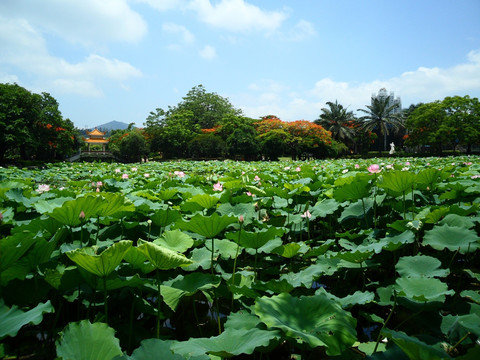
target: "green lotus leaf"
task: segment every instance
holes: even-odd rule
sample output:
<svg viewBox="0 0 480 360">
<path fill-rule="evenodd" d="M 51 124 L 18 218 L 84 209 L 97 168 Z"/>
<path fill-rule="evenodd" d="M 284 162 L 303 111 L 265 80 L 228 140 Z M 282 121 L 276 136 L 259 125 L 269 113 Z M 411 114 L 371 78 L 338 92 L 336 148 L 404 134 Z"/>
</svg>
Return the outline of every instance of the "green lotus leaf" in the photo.
<svg viewBox="0 0 480 360">
<path fill-rule="evenodd" d="M 163 189 L 159 192 L 158 191 L 158 196 L 164 201 L 166 201 L 172 199 L 179 191 L 179 189 L 174 187 L 169 187 L 171 188 Z"/>
<path fill-rule="evenodd" d="M 408 336 L 404 332 L 400 332 L 394 331 L 386 328 L 381 331 L 386 337 L 390 339 L 398 346 L 404 351 L 411 360 L 418 359 L 440 360 L 449 359 L 450 357 L 441 347 L 441 345 L 433 346 L 425 343 L 414 337 Z"/>
<path fill-rule="evenodd" d="M 122 260 L 132 245 L 132 241 L 127 240 L 123 240 L 115 243 L 106 249 L 99 255 L 95 254 L 95 250 L 91 247 L 85 248 L 80 248 L 66 253 L 69 258 L 77 264 L 89 272 L 100 277 L 105 277 L 112 273 Z"/>
<path fill-rule="evenodd" d="M 188 199 L 186 203 L 194 203 L 199 205 L 204 209 L 209 209 L 213 207 L 217 204 L 220 199 L 219 196 L 208 194 L 197 194 Z"/>
<path fill-rule="evenodd" d="M 252 329 L 258 326 L 261 322 L 259 318 L 255 315 L 244 311 L 240 312 L 234 313 L 229 314 L 227 320 L 224 325 L 224 329 L 232 329 L 245 330 Z"/>
<path fill-rule="evenodd" d="M 173 251 L 167 248 L 162 247 L 150 242 L 139 240 L 137 247 L 156 268 L 162 270 L 167 270 L 188 265 L 194 262 L 183 255 Z"/>
<path fill-rule="evenodd" d="M 42 322 L 44 313 L 53 313 L 54 309 L 49 300 L 45 303 L 40 303 L 34 308 L 24 312 L 15 305 L 9 308 L 5 305 L 3 299 L 0 299 L 0 339 L 1 339 L 7 336 L 16 336 L 19 330 L 24 326 L 30 324 L 38 325 Z"/>
<path fill-rule="evenodd" d="M 338 187 L 334 190 L 333 195 L 336 201 L 342 202 L 347 200 L 351 201 L 355 201 L 364 198 L 369 197 L 370 193 L 371 184 L 370 184 L 368 179 L 355 179 L 357 180 L 345 184 L 340 187 Z"/>
<path fill-rule="evenodd" d="M 477 280 L 478 281 L 480 281 L 480 273 L 476 273 L 468 269 L 464 269 L 464 273 L 465 272 L 471 277 Z"/>
<path fill-rule="evenodd" d="M 195 272 L 184 277 L 181 275 L 172 281 L 168 282 L 168 285 L 161 285 L 161 293 L 164 301 L 174 312 L 183 296 L 193 296 L 196 292 L 218 287 L 221 282 L 221 278 L 217 276 Z"/>
<path fill-rule="evenodd" d="M 322 245 L 315 247 L 311 248 L 305 255 L 304 257 L 307 258 L 312 257 L 316 257 L 324 254 L 331 246 L 335 244 L 335 240 L 333 239 L 327 239 Z"/>
<path fill-rule="evenodd" d="M 56 345 L 57 356 L 65 360 L 111 360 L 118 356 L 122 356 L 122 351 L 119 344 L 119 340 L 115 336 L 114 330 L 104 323 L 90 323 L 87 319 L 77 323 L 71 323 L 66 327 Z"/>
<path fill-rule="evenodd" d="M 239 236 L 238 232 L 226 234 L 226 237 L 230 239 L 235 241 L 239 241 L 240 245 L 246 248 L 258 249 L 264 246 L 269 241 L 282 236 L 284 232 L 282 229 L 271 226 L 271 227 L 257 231 L 253 232 L 246 231 L 244 230 L 240 232 L 240 239 L 238 238 Z"/>
<path fill-rule="evenodd" d="M 379 242 L 383 244 L 382 245 L 383 249 L 389 251 L 394 251 L 406 245 L 407 244 L 413 243 L 415 240 L 415 235 L 412 231 L 408 230 L 407 230 L 398 235 L 391 236 L 380 239 Z"/>
<path fill-rule="evenodd" d="M 196 270 L 200 267 L 203 269 L 210 269 L 211 261 L 211 251 L 209 250 L 205 247 L 200 247 L 202 248 L 194 248 L 191 252 L 190 259 L 191 257 L 192 262 L 193 263 L 183 268 L 187 271 L 192 271 Z"/>
<path fill-rule="evenodd" d="M 442 171 L 435 168 L 427 168 L 429 169 L 424 169 L 419 172 L 415 175 L 415 182 L 421 184 L 429 185 L 431 186 L 435 183 L 436 183 L 442 180 L 441 179 Z"/>
<path fill-rule="evenodd" d="M 340 298 L 337 300 L 340 305 L 345 309 L 345 308 L 349 308 L 354 305 L 361 305 L 369 303 L 374 301 L 375 294 L 373 292 L 365 291 L 367 292 L 356 291 L 356 292 L 350 295 L 345 296 L 347 297 Z"/>
<path fill-rule="evenodd" d="M 258 196 L 261 197 L 266 196 L 266 192 L 263 190 L 255 186 L 247 185 L 246 188 L 246 190 L 253 194 Z"/>
<path fill-rule="evenodd" d="M 222 215 L 234 216 L 238 218 L 239 216 L 243 216 L 245 223 L 249 223 L 256 213 L 255 209 L 255 205 L 252 203 L 241 203 L 233 205 L 229 203 L 224 203 L 219 206 L 216 211 Z"/>
<path fill-rule="evenodd" d="M 443 333 L 457 340 L 463 336 L 466 332 L 470 332 L 476 336 L 480 336 L 480 316 L 476 313 L 470 313 L 472 314 L 458 315 L 447 315 L 442 319 L 442 323 L 441 328 Z"/>
<path fill-rule="evenodd" d="M 274 293 L 275 294 L 279 294 L 283 292 L 290 292 L 295 288 L 285 279 L 279 280 L 275 280 L 273 279 L 267 282 L 261 282 L 257 280 L 253 285 L 254 288 L 257 289 L 265 291 L 270 291 Z"/>
<path fill-rule="evenodd" d="M 150 219 L 151 219 L 154 225 L 161 227 L 165 227 L 175 222 L 181 217 L 181 213 L 179 211 L 171 209 L 162 209 L 157 211 L 152 215 Z"/>
<path fill-rule="evenodd" d="M 407 256 L 401 257 L 398 261 L 396 265 L 396 270 L 401 276 L 406 277 L 443 277 L 447 276 L 451 272 L 447 269 L 440 269 L 441 261 L 436 258 L 428 256 L 422 255 L 418 255 L 416 256 Z"/>
<path fill-rule="evenodd" d="M 133 203 L 132 203 L 121 194 L 117 194 L 113 193 L 103 192 L 101 196 L 102 201 L 100 206 L 96 210 L 95 215 L 102 217 L 108 217 L 122 215 L 126 213 L 135 211 L 135 207 Z"/>
<path fill-rule="evenodd" d="M 362 219 L 364 216 L 364 211 L 363 204 L 365 205 L 365 212 L 368 213 L 373 207 L 373 200 L 369 198 L 366 198 L 363 203 L 360 199 L 356 202 L 352 203 L 345 208 L 338 220 L 343 223 L 346 220 L 353 218 L 358 219 Z"/>
<path fill-rule="evenodd" d="M 32 246 L 35 242 L 33 233 L 26 233 L 20 232 L 7 237 L 0 240 L 0 273 L 4 271 L 18 261 Z"/>
<path fill-rule="evenodd" d="M 214 253 L 219 254 L 221 258 L 226 260 L 235 258 L 236 253 L 237 255 L 237 251 L 238 245 L 234 242 L 230 241 L 226 239 L 217 239 L 213 242 L 215 246 Z M 211 238 L 210 240 L 206 240 L 205 245 L 207 249 L 211 250 L 212 242 Z M 240 253 L 242 249 L 240 249 L 239 251 L 239 255 Z"/>
<path fill-rule="evenodd" d="M 410 299 L 421 302 L 439 301 L 444 303 L 446 295 L 453 295 L 455 290 L 448 290 L 448 285 L 435 278 L 417 277 L 405 278 L 407 277 L 401 277 L 396 280 L 397 289 L 399 296 L 405 296 Z"/>
<path fill-rule="evenodd" d="M 58 197 L 60 198 L 55 198 L 46 200 L 44 199 L 40 199 L 33 204 L 33 205 L 35 209 L 38 213 L 43 214 L 51 212 L 56 208 L 62 206 L 64 202 L 73 200 L 75 199 L 63 197 Z"/>
<path fill-rule="evenodd" d="M 350 251 L 346 252 L 339 252 L 337 253 L 332 257 L 344 260 L 348 262 L 355 263 L 359 264 L 370 258 L 375 253 L 372 251 L 367 251 L 363 252 L 359 251 Z"/>
<path fill-rule="evenodd" d="M 188 235 L 184 233 L 177 229 L 173 230 L 167 231 L 162 234 L 162 237 L 153 241 L 156 244 L 177 252 L 182 253 L 186 251 L 193 246 L 194 242 L 192 238 Z"/>
<path fill-rule="evenodd" d="M 134 267 L 139 269 L 145 274 L 155 270 L 155 266 L 152 263 L 148 262 L 146 257 L 143 252 L 142 252 L 136 247 L 132 246 L 124 256 L 124 260 L 131 264 Z"/>
<path fill-rule="evenodd" d="M 283 257 L 287 258 L 291 258 L 297 255 L 301 249 L 301 245 L 297 243 L 289 243 L 284 245 L 283 245 L 276 248 L 272 250 L 272 253 L 275 253 Z"/>
<path fill-rule="evenodd" d="M 377 353 L 385 352 L 386 348 L 386 344 L 381 342 L 377 344 L 377 342 L 373 341 L 372 342 L 360 343 L 357 348 L 362 352 L 369 356 L 373 354 L 375 349 Z M 368 358 L 371 359 L 375 359 L 373 358 Z"/>
<path fill-rule="evenodd" d="M 84 197 L 80 197 L 74 200 L 64 202 L 62 206 L 53 209 L 53 211 L 49 213 L 49 216 L 60 222 L 61 224 L 73 227 L 78 226 L 85 220 L 86 220 L 97 215 L 97 210 L 102 206 L 104 201 L 102 197 L 98 196 L 86 196 Z M 84 219 L 79 216 L 83 211 Z"/>
<path fill-rule="evenodd" d="M 294 297 L 287 293 L 283 293 L 270 298 L 264 297 L 257 299 L 255 306 L 255 314 L 270 328 L 279 328 L 289 337 L 296 339 L 299 343 L 306 343 L 313 347 L 321 346 L 326 348 L 327 355 L 339 355 L 347 348 L 353 345 L 356 340 L 356 320 L 337 303 L 331 300 L 326 295 L 304 296 L 299 298 Z"/>
<path fill-rule="evenodd" d="M 165 360 L 182 360 L 186 358 L 178 354 L 174 354 L 170 348 L 174 341 L 172 340 L 147 339 L 142 341 L 140 347 L 134 350 L 132 354 L 128 359 L 131 360 L 156 360 L 160 359 Z M 190 360 L 194 360 L 196 358 L 190 358 Z"/>
<path fill-rule="evenodd" d="M 326 217 L 328 215 L 332 214 L 339 208 L 340 204 L 334 199 L 326 199 L 316 203 L 314 206 L 309 209 L 312 215 L 318 218 Z"/>
<path fill-rule="evenodd" d="M 474 230 L 471 230 L 456 226 L 451 226 L 444 224 L 446 225 L 436 226 L 431 230 L 425 232 L 423 243 L 424 246 L 428 245 L 437 250 L 442 250 L 447 249 L 451 251 L 458 251 L 462 254 L 473 252 L 480 248 L 479 238 Z"/>
<path fill-rule="evenodd" d="M 478 304 L 480 304 L 480 294 L 478 291 L 470 290 L 465 290 L 460 293 L 461 296 L 466 298 Z"/>
<path fill-rule="evenodd" d="M 425 219 L 425 223 L 434 224 L 441 220 L 444 216 L 450 212 L 450 209 L 447 207 L 442 207 L 437 209 L 426 215 Z"/>
<path fill-rule="evenodd" d="M 379 186 L 397 193 L 402 193 L 406 194 L 413 190 L 412 189 L 416 179 L 415 174 L 408 171 L 392 171 L 383 174 L 381 180 L 379 182 Z"/>
<path fill-rule="evenodd" d="M 447 214 L 439 223 L 439 225 L 443 225 L 446 224 L 452 226 L 463 227 L 461 228 L 469 229 L 475 226 L 475 222 L 471 219 L 469 217 L 457 215 L 458 214 Z"/>
<path fill-rule="evenodd" d="M 219 336 L 207 338 L 192 338 L 188 341 L 178 342 L 174 343 L 171 347 L 175 354 L 179 354 L 183 356 L 199 356 L 205 354 L 209 354 L 227 358 L 243 354 L 252 354 L 258 347 L 266 347 L 274 339 L 279 338 L 279 333 L 276 331 L 270 331 L 254 328 L 252 329 L 227 329 Z"/>
<path fill-rule="evenodd" d="M 201 214 L 197 214 L 188 221 L 181 220 L 176 222 L 176 226 L 182 230 L 190 231 L 205 237 L 208 238 L 213 238 L 221 232 L 228 226 L 233 223 L 238 222 L 238 219 L 234 217 L 224 215 L 221 216 L 215 212 L 212 216 L 204 216 Z"/>
</svg>

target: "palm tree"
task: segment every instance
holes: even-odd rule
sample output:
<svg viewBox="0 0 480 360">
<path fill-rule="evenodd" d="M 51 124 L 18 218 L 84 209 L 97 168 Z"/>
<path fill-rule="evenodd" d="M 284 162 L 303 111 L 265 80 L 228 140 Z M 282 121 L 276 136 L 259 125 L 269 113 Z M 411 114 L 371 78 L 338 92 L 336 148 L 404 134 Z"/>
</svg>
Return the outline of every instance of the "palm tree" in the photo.
<svg viewBox="0 0 480 360">
<path fill-rule="evenodd" d="M 380 134 L 384 136 L 384 145 L 383 150 L 386 150 L 386 136 L 390 133 L 390 129 L 397 131 L 404 126 L 400 114 L 395 114 L 394 110 L 398 108 L 400 104 L 394 103 L 393 105 L 389 105 L 391 97 L 390 96 L 382 97 L 372 97 L 372 101 L 371 105 L 365 105 L 368 110 L 362 109 L 356 110 L 368 114 L 358 119 L 362 123 L 361 128 L 367 131 L 371 131 L 378 130 Z"/>
<path fill-rule="evenodd" d="M 354 130 L 348 126 L 351 121 L 355 119 L 352 111 L 348 112 L 336 99 L 335 103 L 327 102 L 329 109 L 325 108 L 321 109 L 322 113 L 319 118 L 313 122 L 320 125 L 332 133 L 332 138 L 339 141 L 350 140 L 354 137 Z"/>
</svg>

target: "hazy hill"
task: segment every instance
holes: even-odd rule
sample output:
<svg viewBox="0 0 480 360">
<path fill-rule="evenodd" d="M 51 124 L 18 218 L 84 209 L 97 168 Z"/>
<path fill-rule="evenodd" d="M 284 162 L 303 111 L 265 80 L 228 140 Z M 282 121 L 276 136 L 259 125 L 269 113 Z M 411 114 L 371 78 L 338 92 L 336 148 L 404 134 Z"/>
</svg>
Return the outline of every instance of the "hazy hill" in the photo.
<svg viewBox="0 0 480 360">
<path fill-rule="evenodd" d="M 110 122 L 96 126 L 96 128 L 102 131 L 121 130 L 127 129 L 129 124 L 117 121 L 110 121 Z"/>
</svg>

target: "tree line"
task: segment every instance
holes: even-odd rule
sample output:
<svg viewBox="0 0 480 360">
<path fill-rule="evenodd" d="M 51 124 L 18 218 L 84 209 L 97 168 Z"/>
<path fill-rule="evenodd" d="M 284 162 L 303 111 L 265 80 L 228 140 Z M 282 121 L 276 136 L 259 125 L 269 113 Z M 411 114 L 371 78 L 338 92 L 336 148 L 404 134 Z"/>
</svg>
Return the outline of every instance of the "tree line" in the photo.
<svg viewBox="0 0 480 360">
<path fill-rule="evenodd" d="M 32 160 L 49 161 L 57 159 L 64 159 L 75 151 L 80 145 L 80 136 L 72 121 L 62 117 L 57 100 L 47 93 L 35 94 L 16 84 L 0 84 L 0 164 L 23 160 Z"/>
<path fill-rule="evenodd" d="M 177 106 L 169 106 L 166 110 L 158 108 L 148 114 L 142 129 L 135 128 L 133 123 L 125 130 L 115 130 L 110 133 L 109 150 L 126 162 L 134 162 L 146 157 L 154 159 L 173 159 L 177 158 L 210 159 L 228 158 L 250 160 L 275 160 L 285 155 L 294 159 L 322 158 L 354 154 L 363 154 L 371 150 L 386 151 L 391 141 L 400 149 L 405 149 L 415 152 L 429 152 L 438 154 L 447 149 L 472 151 L 473 147 L 480 144 L 480 104 L 477 98 L 454 96 L 430 103 L 413 105 L 401 112 L 395 111 L 398 105 L 390 105 L 389 96 L 372 98 L 371 104 L 357 111 L 363 116 L 357 116 L 337 101 L 327 103 L 327 107 L 321 109 L 318 119 L 311 121 L 302 120 L 290 122 L 283 121 L 274 115 L 266 115 L 259 119 L 246 118 L 241 110 L 234 107 L 228 99 L 207 91 L 202 84 L 192 88 Z M 82 144 L 80 133 L 69 119 L 64 119 L 59 111 L 57 102 L 49 93 L 34 94 L 16 84 L 0 84 L 0 164 L 6 159 L 33 159 L 47 161 L 66 158 L 78 149 Z"/>
</svg>

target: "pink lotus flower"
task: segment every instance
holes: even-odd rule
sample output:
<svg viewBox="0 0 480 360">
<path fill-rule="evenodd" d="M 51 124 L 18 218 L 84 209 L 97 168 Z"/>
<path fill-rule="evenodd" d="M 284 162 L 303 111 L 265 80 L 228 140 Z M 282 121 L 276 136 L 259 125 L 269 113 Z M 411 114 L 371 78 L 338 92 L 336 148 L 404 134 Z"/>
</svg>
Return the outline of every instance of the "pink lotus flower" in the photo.
<svg viewBox="0 0 480 360">
<path fill-rule="evenodd" d="M 128 174 L 124 173 L 122 176 L 122 179 L 128 179 L 129 178 Z"/>
<path fill-rule="evenodd" d="M 312 215 L 309 211 L 308 209 L 307 211 L 302 214 L 301 216 L 302 218 L 306 218 L 310 219 Z"/>
<path fill-rule="evenodd" d="M 405 163 L 406 166 L 410 166 L 410 162 L 408 161 L 406 162 Z"/>
<path fill-rule="evenodd" d="M 388 169 L 393 169 L 393 165 L 390 165 L 390 164 L 385 167 Z"/>
<path fill-rule="evenodd" d="M 97 188 L 98 187 L 104 186 L 103 185 L 102 181 L 98 181 L 96 184 Z"/>
<path fill-rule="evenodd" d="M 131 170 L 133 172 L 137 171 L 138 169 L 136 167 L 132 167 Z"/>
<path fill-rule="evenodd" d="M 257 174 L 254 179 L 256 181 L 260 181 L 260 178 Z"/>
<path fill-rule="evenodd" d="M 174 174 L 180 178 L 181 178 L 185 177 L 185 173 L 182 171 L 175 171 Z"/>
<path fill-rule="evenodd" d="M 381 171 L 379 165 L 377 164 L 373 164 L 368 167 L 368 171 L 371 173 L 379 173 Z"/>
<path fill-rule="evenodd" d="M 39 193 L 47 192 L 50 191 L 50 186 L 46 184 L 41 184 L 39 185 L 38 186 L 38 187 L 36 191 Z"/>
<path fill-rule="evenodd" d="M 252 196 L 254 196 L 251 192 L 247 191 L 246 194 L 248 196 L 254 197 Z"/>
<path fill-rule="evenodd" d="M 289 166 L 285 167 L 284 166 L 284 170 L 288 171 L 288 169 L 289 171 L 291 167 Z"/>
<path fill-rule="evenodd" d="M 223 191 L 223 185 L 219 182 L 217 182 L 217 183 L 213 185 L 213 190 L 216 191 Z"/>
<path fill-rule="evenodd" d="M 120 173 L 121 171 L 118 167 L 116 170 L 115 168 L 115 173 Z"/>
<path fill-rule="evenodd" d="M 145 173 L 144 176 L 145 178 L 149 178 L 150 176 L 150 174 L 149 173 Z"/>
<path fill-rule="evenodd" d="M 301 168 L 300 167 L 296 167 L 295 171 L 300 172 L 301 170 Z"/>
<path fill-rule="evenodd" d="M 355 164 L 354 168 L 355 166 L 355 169 L 359 169 L 360 168 L 359 164 Z"/>
</svg>

